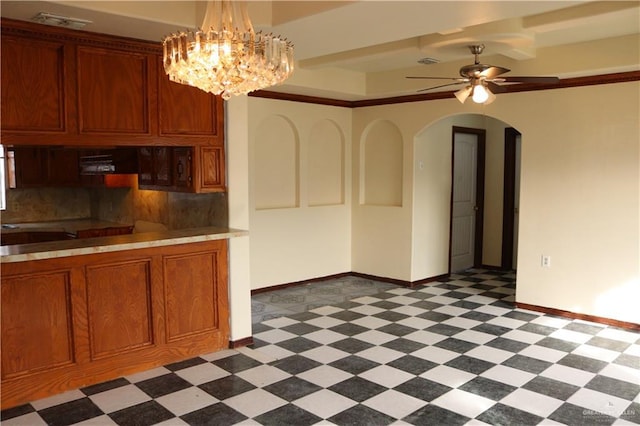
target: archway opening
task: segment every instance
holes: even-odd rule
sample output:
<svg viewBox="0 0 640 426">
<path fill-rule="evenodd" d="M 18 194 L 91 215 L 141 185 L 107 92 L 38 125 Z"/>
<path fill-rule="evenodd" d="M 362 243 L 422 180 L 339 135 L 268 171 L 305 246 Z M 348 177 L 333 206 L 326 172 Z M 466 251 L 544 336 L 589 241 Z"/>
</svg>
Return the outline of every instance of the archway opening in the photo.
<svg viewBox="0 0 640 426">
<path fill-rule="evenodd" d="M 513 260 L 513 253 L 517 253 L 517 239 L 504 234 L 505 217 L 514 224 L 511 232 L 517 233 L 517 222 L 504 210 L 509 207 L 511 214 L 520 212 L 516 206 L 506 206 L 505 201 L 515 202 L 514 194 L 504 192 L 516 190 L 519 184 L 515 171 L 516 152 L 512 153 L 505 148 L 508 132 L 518 133 L 510 124 L 489 116 L 477 114 L 460 114 L 443 118 L 430 124 L 416 135 L 414 149 L 415 170 L 414 175 L 413 230 L 412 234 L 414 253 L 412 267 L 412 275 L 415 281 L 451 274 L 451 257 L 452 193 L 454 182 L 453 145 L 452 136 L 454 128 L 480 129 L 485 135 L 484 174 L 478 184 L 483 187 L 482 224 L 482 240 L 476 249 L 480 251 L 473 266 L 493 270 L 515 270 L 516 264 Z M 504 253 L 511 253 L 511 262 L 503 262 Z M 508 239 L 511 245 L 508 249 L 503 248 Z M 507 186 L 505 179 L 512 179 Z"/>
</svg>

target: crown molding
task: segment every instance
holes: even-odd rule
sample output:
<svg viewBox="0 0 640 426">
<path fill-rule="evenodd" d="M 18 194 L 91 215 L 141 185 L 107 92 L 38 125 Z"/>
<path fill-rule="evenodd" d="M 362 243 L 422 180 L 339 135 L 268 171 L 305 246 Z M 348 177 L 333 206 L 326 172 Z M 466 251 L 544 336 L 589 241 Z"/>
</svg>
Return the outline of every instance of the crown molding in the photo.
<svg viewBox="0 0 640 426">
<path fill-rule="evenodd" d="M 426 101 L 454 98 L 455 91 L 450 91 L 382 98 L 354 101 L 347 101 L 328 98 L 283 93 L 266 90 L 259 90 L 248 94 L 251 97 L 264 98 L 288 101 L 308 103 L 341 107 L 354 108 Z M 561 79 L 557 84 L 519 84 L 506 86 L 506 91 L 500 94 L 533 91 L 561 89 L 576 87 L 636 81 L 640 81 L 640 71 L 623 72 Z"/>
</svg>

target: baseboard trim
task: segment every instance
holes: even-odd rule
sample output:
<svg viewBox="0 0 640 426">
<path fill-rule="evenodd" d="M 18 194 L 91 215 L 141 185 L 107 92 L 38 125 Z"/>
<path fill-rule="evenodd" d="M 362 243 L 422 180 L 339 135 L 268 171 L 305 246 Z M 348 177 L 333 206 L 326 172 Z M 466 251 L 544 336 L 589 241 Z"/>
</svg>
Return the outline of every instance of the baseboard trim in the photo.
<svg viewBox="0 0 640 426">
<path fill-rule="evenodd" d="M 483 264 L 478 268 L 485 269 L 491 271 L 507 272 L 513 270 L 512 268 L 504 268 L 500 266 L 490 265 Z"/>
<path fill-rule="evenodd" d="M 229 349 L 235 349 L 241 347 L 248 346 L 253 344 L 253 338 L 254 337 L 250 336 L 245 338 L 234 341 L 230 340 L 229 343 Z"/>
<path fill-rule="evenodd" d="M 405 287 L 412 288 L 416 286 L 433 282 L 442 279 L 447 278 L 450 274 L 445 274 L 437 276 L 427 278 L 415 281 L 408 281 L 366 274 L 356 272 L 352 272 L 350 275 L 362 278 L 378 281 L 385 282 L 398 285 Z"/>
<path fill-rule="evenodd" d="M 355 272 L 347 272 L 337 274 L 288 283 L 269 286 L 258 289 L 251 290 L 251 295 L 283 289 L 302 285 L 314 282 L 319 282 L 351 276 L 394 284 L 410 288 L 420 285 L 429 283 L 449 277 L 449 274 L 444 274 L 419 280 L 413 282 L 385 277 Z"/>
<path fill-rule="evenodd" d="M 343 273 L 335 274 L 332 275 L 320 277 L 299 281 L 288 283 L 280 284 L 264 287 L 257 289 L 251 290 L 251 295 L 277 290 L 284 289 L 301 285 L 307 284 L 313 282 L 317 282 L 341 278 L 352 275 L 351 273 L 347 272 Z"/>
<path fill-rule="evenodd" d="M 411 283 L 408 281 L 390 278 L 361 273 L 355 272 L 351 272 L 351 275 L 356 277 L 361 278 L 378 281 L 399 285 L 405 287 L 411 287 Z"/>
<path fill-rule="evenodd" d="M 585 314 L 582 314 L 558 309 L 539 306 L 518 302 L 514 303 L 518 308 L 530 310 L 573 319 L 579 319 L 588 321 L 636 331 L 640 331 L 640 324 L 622 321 L 608 318 Z"/>
</svg>

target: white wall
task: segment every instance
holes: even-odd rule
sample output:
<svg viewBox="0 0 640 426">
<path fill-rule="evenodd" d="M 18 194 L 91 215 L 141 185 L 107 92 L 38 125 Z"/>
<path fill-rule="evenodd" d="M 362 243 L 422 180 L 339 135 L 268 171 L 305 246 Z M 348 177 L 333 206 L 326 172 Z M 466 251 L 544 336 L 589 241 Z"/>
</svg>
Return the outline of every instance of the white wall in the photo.
<svg viewBox="0 0 640 426">
<path fill-rule="evenodd" d="M 250 229 L 249 216 L 249 148 L 248 133 L 249 111 L 247 97 L 235 97 L 225 103 L 225 129 L 228 197 L 229 227 L 246 230 Z M 236 237 L 229 240 L 229 301 L 230 323 L 230 341 L 237 341 L 252 336 L 251 314 L 250 247 L 250 236 Z"/>
<path fill-rule="evenodd" d="M 412 186 L 413 139 L 426 126 L 452 114 L 483 113 L 518 129 L 522 134 L 522 168 L 517 298 L 519 302 L 639 323 L 640 317 L 633 303 L 640 299 L 640 270 L 639 148 L 640 144 L 638 82 L 500 95 L 497 101 L 486 107 L 469 104 L 462 106 L 454 99 L 354 109 L 354 144 L 370 123 L 380 120 L 389 120 L 401 129 L 405 145 L 405 199 L 401 208 L 374 208 L 354 205 L 353 226 L 353 265 L 355 271 L 408 280 L 437 275 L 445 259 L 439 247 L 431 266 L 423 268 L 415 263 L 432 257 L 430 244 L 412 245 L 412 227 L 420 218 L 412 218 L 413 202 L 411 195 L 417 190 Z M 424 200 L 438 222 L 445 218 L 446 176 L 438 174 L 424 183 L 437 190 L 433 198 Z M 422 154 L 427 166 L 449 174 L 445 151 L 433 146 Z M 552 267 L 547 269 L 540 267 L 541 254 L 552 256 Z M 442 238 L 444 230 L 431 226 L 430 234 L 423 229 L 424 234 Z M 503 125 L 494 124 L 487 127 L 494 132 Z M 354 160 L 354 176 L 358 175 L 358 161 Z M 488 165 L 500 162 L 493 158 Z M 359 186 L 354 182 L 354 192 Z"/>
<path fill-rule="evenodd" d="M 256 289 L 351 271 L 351 109 L 257 98 L 249 98 L 249 110 L 250 114 L 249 133 L 250 144 L 249 161 L 250 190 L 251 288 Z M 271 132 L 275 128 L 287 128 L 284 133 Z M 283 161 L 278 160 L 278 149 L 283 149 Z M 280 200 L 279 204 L 270 205 L 266 200 Z M 325 167 L 326 182 L 322 180 L 322 167 Z M 263 184 L 271 176 L 275 176 L 268 185 Z"/>
<path fill-rule="evenodd" d="M 283 115 L 295 125 L 299 138 L 299 208 L 257 210 L 249 203 L 251 289 L 351 271 L 410 281 L 445 273 L 448 253 L 438 241 L 448 239 L 448 220 L 450 173 L 450 145 L 445 149 L 431 137 L 424 143 L 419 141 L 427 134 L 450 141 L 450 125 L 487 128 L 488 144 L 508 125 L 522 132 L 522 161 L 518 275 L 516 298 L 518 302 L 638 323 L 640 319 L 636 304 L 640 297 L 640 147 L 638 82 L 500 95 L 491 106 L 461 105 L 454 99 L 350 109 L 249 98 L 249 173 L 252 180 L 255 160 L 252 146 L 259 140 L 255 130 L 263 120 L 275 114 Z M 360 142 L 370 124 L 381 120 L 391 121 L 399 130 L 403 143 L 403 193 L 401 206 L 374 206 L 360 203 Z M 345 205 L 314 207 L 307 206 L 305 175 L 306 136 L 316 121 L 330 119 L 345 131 Z M 502 168 L 501 154 L 487 157 L 487 168 Z M 415 166 L 419 158 L 425 162 L 428 178 L 423 180 Z M 542 268 L 539 261 L 542 254 L 551 256 L 551 268 Z M 481 114 L 466 122 L 454 121 L 459 114 Z M 501 171 L 487 171 L 487 179 L 501 180 Z M 499 242 L 497 225 L 485 223 L 486 231 L 495 228 L 495 243 Z M 426 198 L 414 198 L 416 192 L 429 194 Z M 483 260 L 489 262 L 496 258 L 497 251 Z M 494 210 L 501 213 L 502 205 L 496 201 Z M 491 196 L 501 201 L 501 190 Z M 423 219 L 417 214 L 421 211 L 428 212 Z M 491 242 L 489 252 L 499 247 Z"/>
<path fill-rule="evenodd" d="M 508 111 L 504 105 L 504 116 L 520 123 L 516 127 L 522 130 L 522 169 L 517 300 L 526 303 L 639 323 L 640 315 L 637 304 L 640 299 L 640 226 L 639 191 L 640 111 L 639 84 L 635 82 L 551 91 L 542 100 L 533 93 L 524 93 L 519 96 L 521 111 Z M 551 255 L 551 269 L 540 267 L 541 254 Z"/>
</svg>

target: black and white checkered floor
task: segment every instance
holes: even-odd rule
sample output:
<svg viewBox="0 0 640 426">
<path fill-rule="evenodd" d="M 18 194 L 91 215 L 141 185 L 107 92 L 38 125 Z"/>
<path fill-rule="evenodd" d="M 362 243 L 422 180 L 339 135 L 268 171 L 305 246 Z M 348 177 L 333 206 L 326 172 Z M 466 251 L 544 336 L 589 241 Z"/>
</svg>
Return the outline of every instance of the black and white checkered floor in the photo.
<svg viewBox="0 0 640 426">
<path fill-rule="evenodd" d="M 513 308 L 514 275 L 475 269 L 442 281 L 410 289 L 352 277 L 291 289 L 288 298 L 285 291 L 253 296 L 257 304 L 270 304 L 269 319 L 254 324 L 254 346 L 214 353 L 27 404 L 1 412 L 2 425 L 114 425 L 230 425 L 234 424 L 291 425 L 514 425 L 559 424 L 582 425 L 640 424 L 640 333 L 594 323 L 540 314 Z M 278 299 L 290 305 L 281 317 L 277 310 Z M 338 303 L 330 303 L 330 294 L 338 296 Z M 298 308 L 306 303 L 310 310 Z"/>
</svg>

